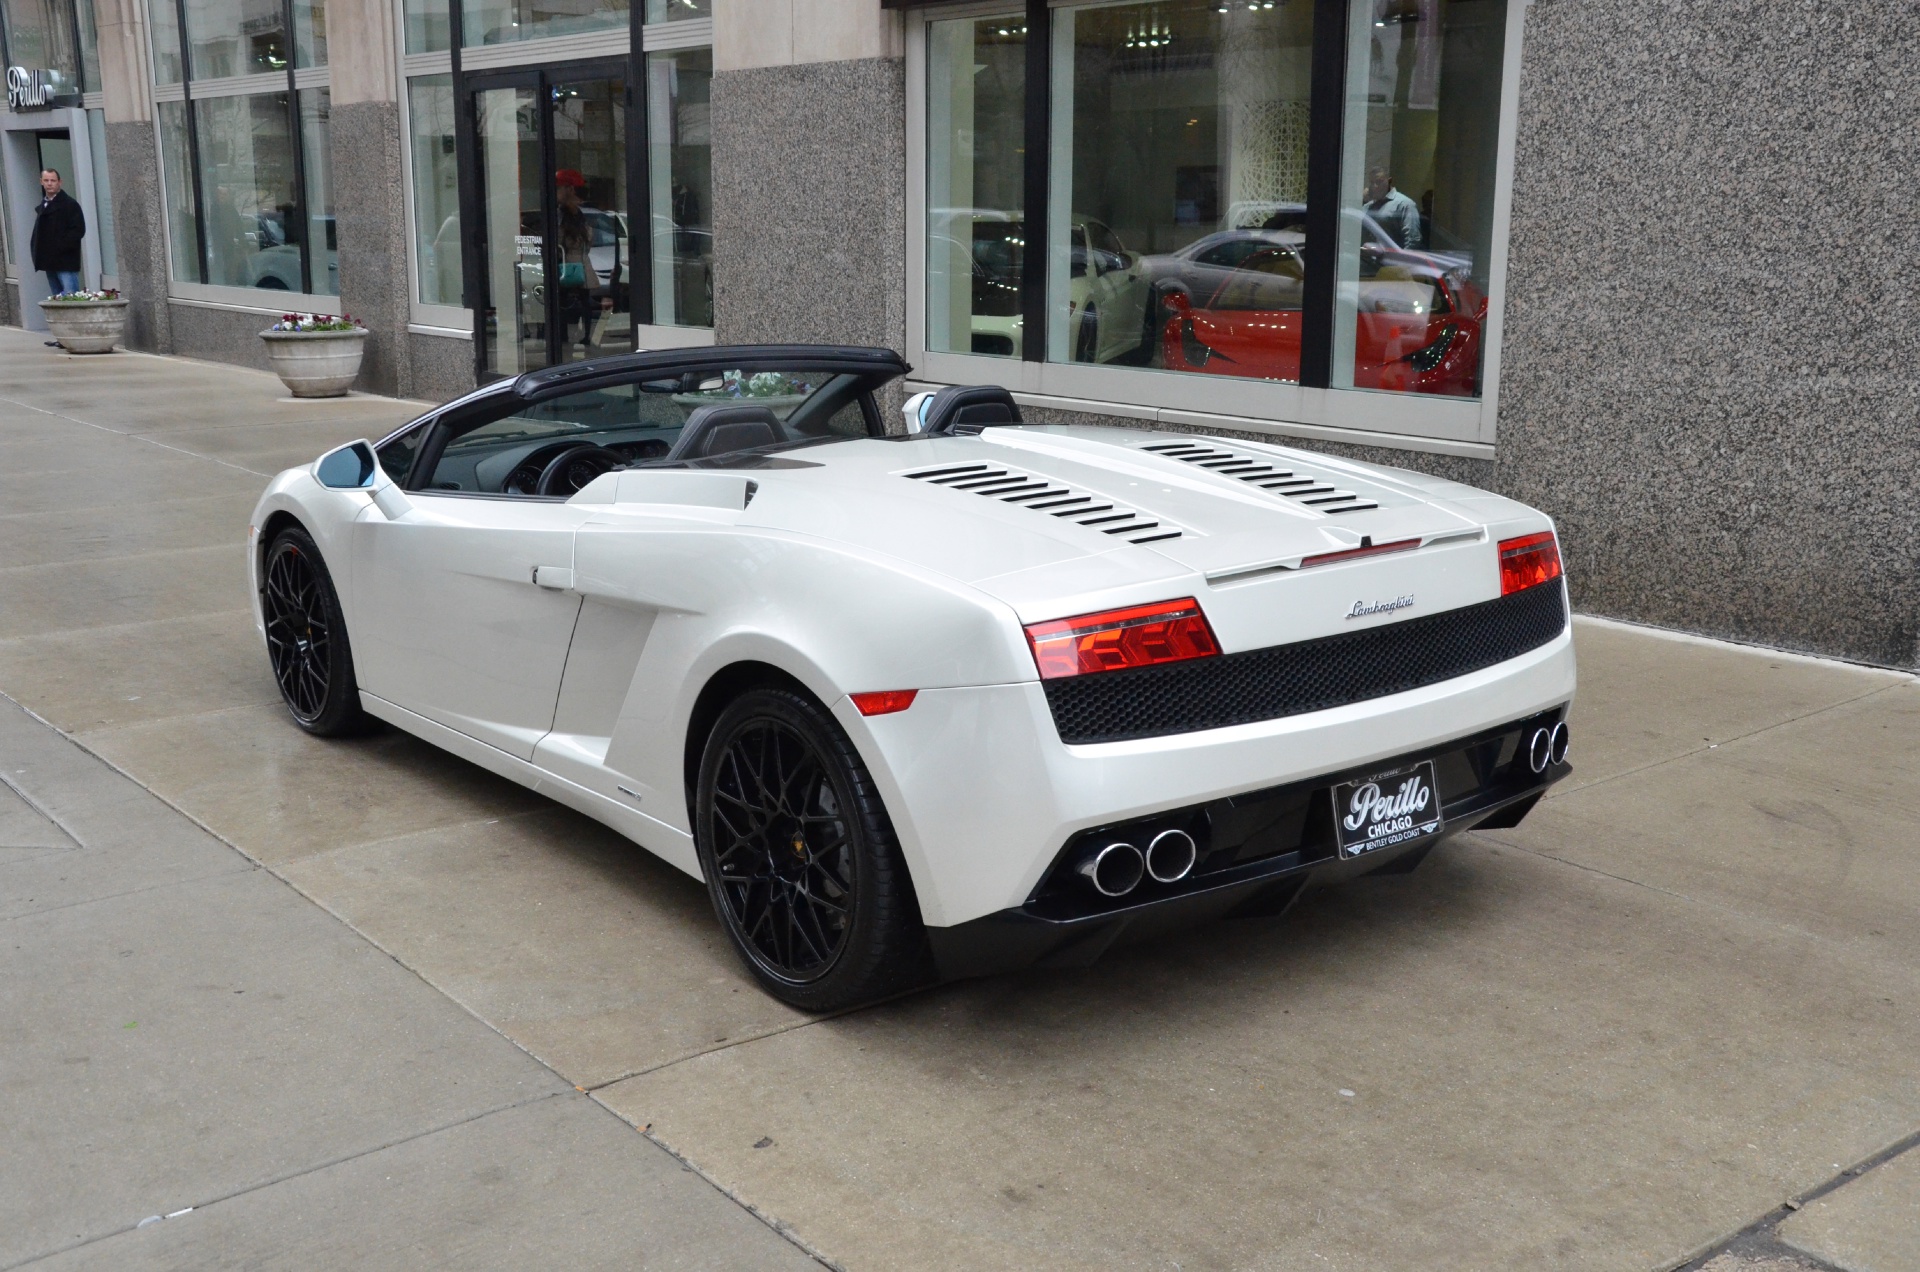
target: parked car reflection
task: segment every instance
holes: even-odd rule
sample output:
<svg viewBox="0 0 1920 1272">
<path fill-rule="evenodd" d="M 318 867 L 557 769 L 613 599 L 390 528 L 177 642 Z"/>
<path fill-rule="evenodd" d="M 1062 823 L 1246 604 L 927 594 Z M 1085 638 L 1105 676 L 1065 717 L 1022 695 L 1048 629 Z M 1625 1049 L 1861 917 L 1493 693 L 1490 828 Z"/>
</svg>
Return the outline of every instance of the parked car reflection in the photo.
<svg viewBox="0 0 1920 1272">
<path fill-rule="evenodd" d="M 1070 315 L 1071 350 L 1075 361 L 1144 366 L 1161 365 L 1161 340 L 1169 315 L 1164 298 L 1179 292 L 1196 305 L 1219 293 L 1253 256 L 1275 249 L 1297 252 L 1304 239 L 1306 207 L 1301 203 L 1241 202 L 1229 209 L 1229 220 L 1238 226 L 1214 232 L 1172 252 L 1134 258 L 1129 267 L 1101 274 L 1076 301 Z M 1364 211 L 1347 210 L 1348 230 L 1361 244 L 1363 273 L 1385 259 L 1412 269 L 1450 273 L 1468 270 L 1472 260 L 1466 253 L 1409 251 L 1400 247 L 1388 231 Z"/>
<path fill-rule="evenodd" d="M 302 276 L 301 246 L 296 235 L 289 235 L 287 227 L 290 217 L 277 213 L 260 216 L 252 240 L 262 246 L 247 256 L 244 267 L 244 285 L 276 291 L 303 292 L 308 288 Z M 339 294 L 335 222 L 331 215 L 312 218 L 323 239 L 312 253 L 315 293 L 335 296 Z"/>
<path fill-rule="evenodd" d="M 929 250 L 936 272 L 944 258 L 956 274 L 961 262 L 967 262 L 970 306 L 970 352 L 1018 357 L 1023 339 L 1021 288 L 1027 242 L 1027 227 L 1021 213 L 987 209 L 935 209 L 931 219 L 938 228 L 929 238 Z M 1068 229 L 1069 253 L 1069 303 L 1077 313 L 1097 279 L 1130 268 L 1139 260 L 1108 226 L 1090 217 L 1075 215 Z"/>
<path fill-rule="evenodd" d="M 1363 246 L 1355 301 L 1354 386 L 1362 388 L 1459 396 L 1476 394 L 1486 299 L 1461 271 L 1416 253 Z M 1299 234 L 1286 234 L 1290 242 L 1272 242 L 1251 252 L 1210 291 L 1170 290 L 1162 299 L 1167 315 L 1159 341 L 1162 366 L 1171 370 L 1289 381 L 1299 380 L 1304 263 Z"/>
</svg>

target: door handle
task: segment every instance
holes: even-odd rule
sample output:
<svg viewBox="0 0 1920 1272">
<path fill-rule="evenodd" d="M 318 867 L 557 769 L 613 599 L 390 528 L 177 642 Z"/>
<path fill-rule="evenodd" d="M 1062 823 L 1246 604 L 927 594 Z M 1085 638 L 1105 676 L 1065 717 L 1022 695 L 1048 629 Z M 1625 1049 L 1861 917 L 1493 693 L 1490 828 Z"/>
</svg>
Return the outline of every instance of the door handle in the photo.
<svg viewBox="0 0 1920 1272">
<path fill-rule="evenodd" d="M 573 587 L 573 570 L 568 567 L 546 566 L 534 566 L 531 571 L 531 580 L 536 586 L 551 590 L 567 590 Z"/>
</svg>

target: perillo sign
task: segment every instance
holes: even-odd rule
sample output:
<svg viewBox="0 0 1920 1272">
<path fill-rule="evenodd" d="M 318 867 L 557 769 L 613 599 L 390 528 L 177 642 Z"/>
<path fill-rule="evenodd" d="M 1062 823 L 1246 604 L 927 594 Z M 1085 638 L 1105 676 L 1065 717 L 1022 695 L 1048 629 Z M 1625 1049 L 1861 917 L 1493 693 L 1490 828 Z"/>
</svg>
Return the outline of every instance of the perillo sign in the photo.
<svg viewBox="0 0 1920 1272">
<path fill-rule="evenodd" d="M 1337 785 L 1333 793 L 1340 856 L 1351 857 L 1379 849 L 1397 846 L 1438 834 L 1443 822 L 1435 764 L 1429 759 L 1409 768 Z"/>
<path fill-rule="evenodd" d="M 10 110 L 51 108 L 59 91 L 55 72 L 45 69 L 31 69 L 17 65 L 7 67 L 8 106 Z"/>
</svg>

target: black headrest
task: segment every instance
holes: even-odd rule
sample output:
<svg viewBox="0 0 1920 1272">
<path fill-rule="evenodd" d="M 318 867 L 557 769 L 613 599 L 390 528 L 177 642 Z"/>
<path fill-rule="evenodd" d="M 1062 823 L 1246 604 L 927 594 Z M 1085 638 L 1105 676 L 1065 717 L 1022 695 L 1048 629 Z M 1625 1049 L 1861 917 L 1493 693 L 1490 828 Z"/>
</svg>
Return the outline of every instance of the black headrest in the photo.
<svg viewBox="0 0 1920 1272">
<path fill-rule="evenodd" d="M 705 458 L 776 443 L 785 440 L 784 428 L 768 407 L 730 404 L 716 404 L 697 408 L 689 415 L 683 430 L 666 456 L 666 460 L 689 460 Z"/>
<path fill-rule="evenodd" d="M 990 425 L 1019 424 L 1023 422 L 1018 406 L 1010 392 L 1001 386 L 977 385 L 973 386 L 952 386 L 939 390 L 928 403 L 923 414 L 923 431 L 931 433 L 951 433 L 961 428 L 974 429 Z"/>
</svg>

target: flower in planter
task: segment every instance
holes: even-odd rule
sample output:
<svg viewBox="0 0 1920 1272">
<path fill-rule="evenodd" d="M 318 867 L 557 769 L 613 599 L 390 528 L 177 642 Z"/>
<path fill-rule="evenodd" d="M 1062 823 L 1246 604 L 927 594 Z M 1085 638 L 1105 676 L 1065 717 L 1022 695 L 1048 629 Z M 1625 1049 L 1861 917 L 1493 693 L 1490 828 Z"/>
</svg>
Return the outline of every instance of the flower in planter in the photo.
<svg viewBox="0 0 1920 1272">
<path fill-rule="evenodd" d="M 115 289 L 82 290 L 58 294 L 48 297 L 48 303 L 90 303 L 120 299 L 120 293 Z"/>
<path fill-rule="evenodd" d="M 365 327 L 350 315 L 315 314 L 311 313 L 297 314 L 284 314 L 270 328 L 270 332 L 343 332 L 364 331 Z"/>
<path fill-rule="evenodd" d="M 723 372 L 721 387 L 712 395 L 736 398 L 768 398 L 808 393 L 810 386 L 804 381 L 775 372 L 764 372 L 746 376 L 741 370 Z"/>
</svg>

